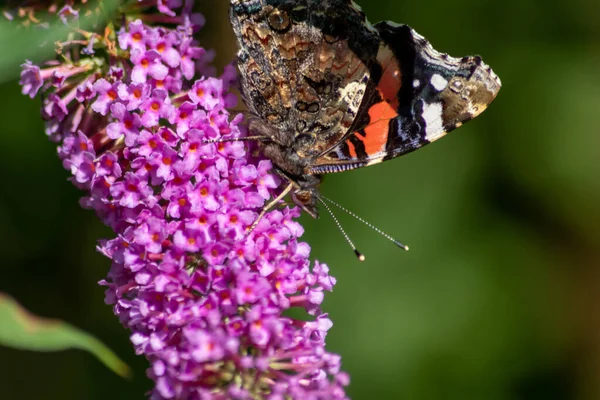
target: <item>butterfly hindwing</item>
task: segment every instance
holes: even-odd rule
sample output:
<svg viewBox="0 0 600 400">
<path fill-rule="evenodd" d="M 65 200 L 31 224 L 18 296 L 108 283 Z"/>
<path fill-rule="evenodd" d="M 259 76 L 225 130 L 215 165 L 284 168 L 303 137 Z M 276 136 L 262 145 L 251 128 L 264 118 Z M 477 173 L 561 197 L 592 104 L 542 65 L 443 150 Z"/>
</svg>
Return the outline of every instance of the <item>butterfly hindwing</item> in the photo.
<svg viewBox="0 0 600 400">
<path fill-rule="evenodd" d="M 308 160 L 328 149 L 348 132 L 354 120 L 370 77 L 369 61 L 377 50 L 379 39 L 377 31 L 367 23 L 365 15 L 347 0 L 266 0 L 260 1 L 232 0 L 231 19 L 233 27 L 240 44 L 238 63 L 243 97 L 252 115 L 256 116 L 258 121 L 266 123 L 276 142 L 292 148 Z M 334 15 L 329 10 L 337 10 Z"/>
</svg>

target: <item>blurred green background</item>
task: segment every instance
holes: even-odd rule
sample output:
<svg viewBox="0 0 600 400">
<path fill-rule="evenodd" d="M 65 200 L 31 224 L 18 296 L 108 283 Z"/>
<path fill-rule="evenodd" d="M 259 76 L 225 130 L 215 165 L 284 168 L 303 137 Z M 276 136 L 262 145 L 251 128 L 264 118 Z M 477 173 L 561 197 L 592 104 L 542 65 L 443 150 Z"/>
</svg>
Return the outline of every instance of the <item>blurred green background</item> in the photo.
<svg viewBox="0 0 600 400">
<path fill-rule="evenodd" d="M 335 324 L 328 337 L 328 348 L 343 355 L 343 367 L 353 378 L 348 393 L 353 399 L 471 399 L 494 400 L 535 399 L 600 399 L 600 100 L 600 1 L 516 0 L 494 1 L 456 0 L 359 0 L 372 22 L 388 19 L 409 24 L 441 50 L 455 56 L 479 53 L 501 78 L 504 86 L 495 102 L 483 115 L 442 140 L 415 153 L 376 166 L 327 177 L 322 192 L 412 247 L 406 254 L 347 215 L 337 215 L 368 261 L 359 263 L 327 215 L 317 222 L 304 217 L 305 239 L 313 248 L 313 257 L 328 264 L 339 283 L 323 305 Z M 142 399 L 152 383 L 145 377 L 146 360 L 134 355 L 126 332 L 103 301 L 103 290 L 95 283 L 104 277 L 110 264 L 95 250 L 96 240 L 112 234 L 77 203 L 81 194 L 70 183 L 56 156 L 55 146 L 46 140 L 39 114 L 40 101 L 21 96 L 14 67 L 3 72 L 5 83 L 0 86 L 0 248 L 2 252 L 0 287 L 37 315 L 63 319 L 97 336 L 136 370 L 133 380 L 122 380 L 85 352 L 39 353 L 0 348 L 1 399 Z M 200 38 L 205 46 L 216 48 L 220 67 L 231 60 L 235 52 L 227 17 L 227 1 L 199 1 L 209 21 Z"/>
</svg>

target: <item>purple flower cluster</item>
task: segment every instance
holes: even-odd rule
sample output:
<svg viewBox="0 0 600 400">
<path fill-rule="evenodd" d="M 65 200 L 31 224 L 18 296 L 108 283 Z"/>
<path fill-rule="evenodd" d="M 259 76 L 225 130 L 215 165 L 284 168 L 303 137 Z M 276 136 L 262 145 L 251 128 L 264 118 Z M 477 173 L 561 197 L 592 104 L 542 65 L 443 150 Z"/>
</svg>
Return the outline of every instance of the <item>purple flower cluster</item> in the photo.
<svg viewBox="0 0 600 400">
<path fill-rule="evenodd" d="M 331 291 L 335 281 L 325 264 L 310 265 L 308 244 L 298 241 L 304 230 L 295 220 L 301 212 L 296 207 L 269 211 L 249 235 L 247 230 L 280 182 L 270 171 L 271 162 L 253 158 L 243 142 L 206 142 L 220 137 L 237 138 L 244 134 L 241 115 L 231 118 L 227 109 L 234 105 L 237 97 L 227 92 L 235 80 L 235 69 L 229 66 L 220 78 L 204 76 L 193 82 L 194 77 L 210 55 L 191 38 L 202 20 L 177 1 L 155 1 L 158 10 L 180 24 L 174 29 L 149 25 L 137 19 L 122 26 L 113 42 L 91 33 L 78 56 L 69 61 L 48 63 L 43 69 L 28 62 L 24 64 L 21 79 L 24 94 L 34 97 L 40 90 L 45 92 L 42 113 L 50 139 L 59 143 L 58 152 L 65 168 L 71 171 L 72 182 L 87 193 L 81 205 L 94 210 L 116 233 L 115 239 L 101 241 L 98 250 L 112 260 L 110 272 L 101 284 L 107 286 L 106 299 L 124 326 L 129 327 L 136 352 L 150 360 L 149 376 L 155 381 L 152 399 L 344 399 L 348 376 L 340 371 L 340 357 L 325 351 L 325 337 L 332 324 L 320 308 L 325 291 Z M 314 318 L 308 321 L 282 316 L 290 308 L 303 309 Z M 106 59 L 94 55 L 102 45 Z"/>
</svg>

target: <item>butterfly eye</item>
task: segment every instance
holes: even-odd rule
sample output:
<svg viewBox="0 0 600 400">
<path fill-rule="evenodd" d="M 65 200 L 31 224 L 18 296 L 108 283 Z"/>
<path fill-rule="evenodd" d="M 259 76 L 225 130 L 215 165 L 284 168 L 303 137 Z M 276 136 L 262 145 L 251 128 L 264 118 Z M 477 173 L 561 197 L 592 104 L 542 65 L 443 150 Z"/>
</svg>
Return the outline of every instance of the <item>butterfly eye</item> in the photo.
<svg viewBox="0 0 600 400">
<path fill-rule="evenodd" d="M 277 32 L 281 33 L 287 31 L 291 26 L 290 19 L 288 15 L 285 11 L 280 10 L 276 10 L 271 13 L 268 17 L 268 22 L 270 27 Z"/>
</svg>

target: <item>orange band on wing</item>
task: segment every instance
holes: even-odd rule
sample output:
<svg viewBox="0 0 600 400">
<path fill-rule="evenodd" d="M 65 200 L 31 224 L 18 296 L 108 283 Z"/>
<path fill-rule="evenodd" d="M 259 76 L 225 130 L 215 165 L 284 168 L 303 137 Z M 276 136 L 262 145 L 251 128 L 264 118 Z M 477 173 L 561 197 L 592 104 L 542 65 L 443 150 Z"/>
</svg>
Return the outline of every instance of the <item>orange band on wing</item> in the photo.
<svg viewBox="0 0 600 400">
<path fill-rule="evenodd" d="M 349 149 L 349 153 L 352 158 L 357 158 L 357 154 L 356 149 L 353 143 L 349 140 L 347 140 L 346 143 L 347 144 Z"/>
<path fill-rule="evenodd" d="M 385 151 L 389 133 L 389 126 L 390 120 L 396 118 L 398 114 L 395 110 L 389 103 L 382 101 L 371 106 L 368 113 L 372 122 L 363 129 L 365 135 L 363 136 L 359 131 L 352 134 L 363 143 L 366 154 L 370 157 Z M 356 152 L 354 146 L 349 139 L 346 142 L 350 150 L 351 155 L 354 157 Z"/>
<path fill-rule="evenodd" d="M 389 120 L 381 120 L 368 126 L 364 130 L 366 135 L 362 138 L 357 132 L 357 137 L 363 142 L 367 156 L 372 156 L 385 150 L 389 132 Z"/>
<path fill-rule="evenodd" d="M 383 119 L 387 120 L 395 118 L 398 116 L 396 109 L 390 104 L 384 101 L 374 104 L 369 108 L 368 112 L 370 119 L 370 125 L 378 121 Z"/>
</svg>

